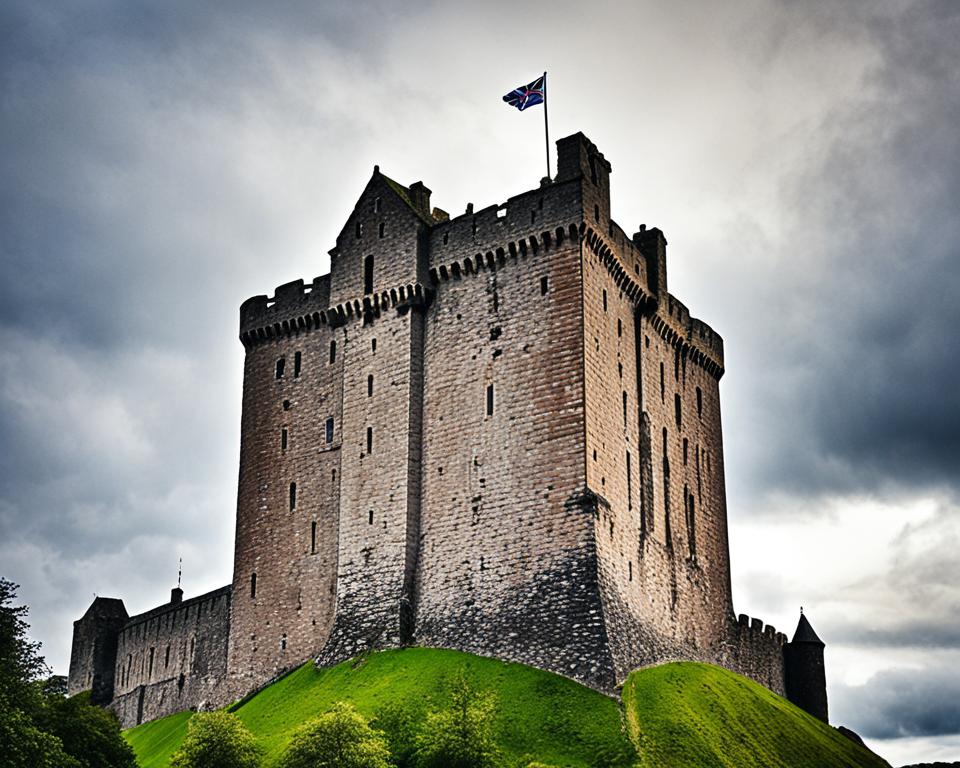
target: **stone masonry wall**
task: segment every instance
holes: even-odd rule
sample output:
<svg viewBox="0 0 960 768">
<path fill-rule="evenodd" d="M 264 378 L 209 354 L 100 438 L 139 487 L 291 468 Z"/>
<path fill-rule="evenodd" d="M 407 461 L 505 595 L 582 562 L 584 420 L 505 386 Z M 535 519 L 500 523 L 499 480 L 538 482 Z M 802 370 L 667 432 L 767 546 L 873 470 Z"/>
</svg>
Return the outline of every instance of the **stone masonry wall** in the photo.
<svg viewBox="0 0 960 768">
<path fill-rule="evenodd" d="M 248 348 L 245 364 L 234 578 L 234 596 L 229 669 L 236 695 L 240 695 L 287 669 L 310 658 L 325 641 L 333 622 L 335 602 L 343 419 L 343 376 L 347 329 L 322 326 L 307 333 L 277 338 Z M 278 377 L 277 362 L 283 360 L 283 374 Z"/>
<path fill-rule="evenodd" d="M 225 688 L 231 595 L 228 586 L 180 603 L 170 603 L 129 619 L 119 636 L 115 671 L 116 689 L 112 706 L 124 728 L 189 708 L 223 705 L 230 700 Z"/>
</svg>

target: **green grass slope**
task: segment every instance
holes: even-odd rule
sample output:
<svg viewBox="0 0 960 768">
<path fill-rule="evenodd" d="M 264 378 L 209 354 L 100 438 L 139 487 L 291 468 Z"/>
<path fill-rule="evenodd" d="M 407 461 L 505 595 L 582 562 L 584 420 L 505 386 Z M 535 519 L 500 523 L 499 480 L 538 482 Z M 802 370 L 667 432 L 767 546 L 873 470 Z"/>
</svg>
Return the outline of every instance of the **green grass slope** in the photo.
<svg viewBox="0 0 960 768">
<path fill-rule="evenodd" d="M 718 667 L 695 663 L 672 663 L 632 673 L 623 689 L 623 702 L 630 733 L 640 751 L 642 768 L 890 768 L 886 762 L 757 683 Z"/>
<path fill-rule="evenodd" d="M 526 666 L 446 650 L 411 648 L 380 652 L 321 671 L 307 664 L 249 699 L 235 710 L 266 750 L 266 766 L 273 766 L 298 724 L 325 711 L 336 701 L 349 701 L 370 718 L 386 703 L 400 702 L 417 710 L 445 707 L 449 681 L 463 668 L 477 688 L 493 691 L 498 701 L 496 732 L 507 766 L 521 765 L 521 758 L 564 767 L 585 768 L 608 764 L 603 758 L 630 750 L 623 724 L 624 712 L 629 736 L 639 749 L 639 766 L 652 768 L 889 768 L 888 764 L 758 684 L 724 669 L 698 663 L 675 663 L 633 672 L 623 689 L 623 710 L 614 700 L 567 679 Z M 180 713 L 124 732 L 142 768 L 164 768 L 186 734 L 190 713 Z"/>
<path fill-rule="evenodd" d="M 570 680 L 526 666 L 446 650 L 411 648 L 380 652 L 321 671 L 309 663 L 248 700 L 235 711 L 266 749 L 266 766 L 272 765 L 288 742 L 292 731 L 308 718 L 323 713 L 336 701 L 349 701 L 370 718 L 386 703 L 398 701 L 421 710 L 446 706 L 448 682 L 462 669 L 479 689 L 494 691 L 498 700 L 497 738 L 510 765 L 524 756 L 557 766 L 591 767 L 599 755 L 615 754 L 628 745 L 617 702 Z M 185 736 L 189 713 L 181 713 L 125 731 L 124 735 L 135 751 L 141 768 L 167 767 L 170 757 Z"/>
</svg>

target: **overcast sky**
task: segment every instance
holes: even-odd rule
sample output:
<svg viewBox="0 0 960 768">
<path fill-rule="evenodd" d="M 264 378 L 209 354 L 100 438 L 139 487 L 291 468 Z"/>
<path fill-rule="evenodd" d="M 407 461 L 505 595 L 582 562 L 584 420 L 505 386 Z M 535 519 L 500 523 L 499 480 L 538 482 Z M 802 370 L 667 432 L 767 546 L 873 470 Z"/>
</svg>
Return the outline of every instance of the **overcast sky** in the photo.
<svg viewBox="0 0 960 768">
<path fill-rule="evenodd" d="M 792 633 L 801 603 L 826 643 L 831 719 L 854 728 L 895 765 L 917 759 L 960 759 L 960 407 L 957 329 L 960 325 L 960 4 L 953 2 L 704 2 L 373 3 L 13 2 L 0 4 L 0 574 L 21 583 L 36 636 L 56 672 L 67 671 L 71 626 L 96 594 L 122 597 L 132 614 L 167 600 L 182 555 L 187 596 L 223 585 L 231 579 L 243 350 L 237 339 L 238 306 L 246 297 L 328 271 L 328 251 L 375 164 L 405 184 L 421 178 L 450 213 L 499 202 L 536 185 L 544 172 L 542 112 L 510 110 L 500 95 L 548 70 L 552 137 L 584 131 L 612 163 L 613 217 L 629 232 L 642 222 L 666 231 L 670 289 L 725 338 L 727 372 L 721 384 L 736 608 Z"/>
</svg>

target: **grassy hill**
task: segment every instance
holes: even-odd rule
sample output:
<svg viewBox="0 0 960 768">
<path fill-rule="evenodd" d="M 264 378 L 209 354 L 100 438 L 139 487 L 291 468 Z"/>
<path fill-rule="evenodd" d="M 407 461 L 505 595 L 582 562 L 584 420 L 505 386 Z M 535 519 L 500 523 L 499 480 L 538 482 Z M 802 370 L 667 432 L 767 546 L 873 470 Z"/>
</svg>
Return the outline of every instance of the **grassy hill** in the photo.
<svg viewBox="0 0 960 768">
<path fill-rule="evenodd" d="M 335 700 L 349 701 L 370 718 L 386 703 L 398 701 L 421 711 L 446 706 L 448 682 L 463 668 L 476 687 L 495 692 L 499 703 L 496 732 L 508 766 L 535 760 L 552 765 L 579 768 L 616 764 L 615 756 L 631 752 L 631 737 L 641 748 L 640 764 L 645 768 L 699 768 L 764 766 L 885 768 L 887 764 L 755 683 L 716 667 L 689 663 L 672 664 L 633 673 L 624 688 L 624 705 L 565 678 L 524 666 L 445 650 L 414 648 L 385 651 L 320 671 L 308 663 L 247 701 L 235 711 L 267 750 L 266 766 L 272 765 L 285 746 L 293 729 L 305 720 L 327 710 Z M 124 732 L 143 768 L 164 768 L 185 734 L 190 713 L 180 713 Z"/>
</svg>

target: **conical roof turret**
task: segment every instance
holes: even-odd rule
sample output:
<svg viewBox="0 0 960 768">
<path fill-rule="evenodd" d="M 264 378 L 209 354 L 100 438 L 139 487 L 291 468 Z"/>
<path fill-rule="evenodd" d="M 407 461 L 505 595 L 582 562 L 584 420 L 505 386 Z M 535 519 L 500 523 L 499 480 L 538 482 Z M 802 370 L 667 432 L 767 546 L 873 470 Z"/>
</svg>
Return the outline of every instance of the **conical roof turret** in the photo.
<svg viewBox="0 0 960 768">
<path fill-rule="evenodd" d="M 824 646 L 823 641 L 819 638 L 801 609 L 800 618 L 791 643 L 812 643 Z"/>
</svg>

